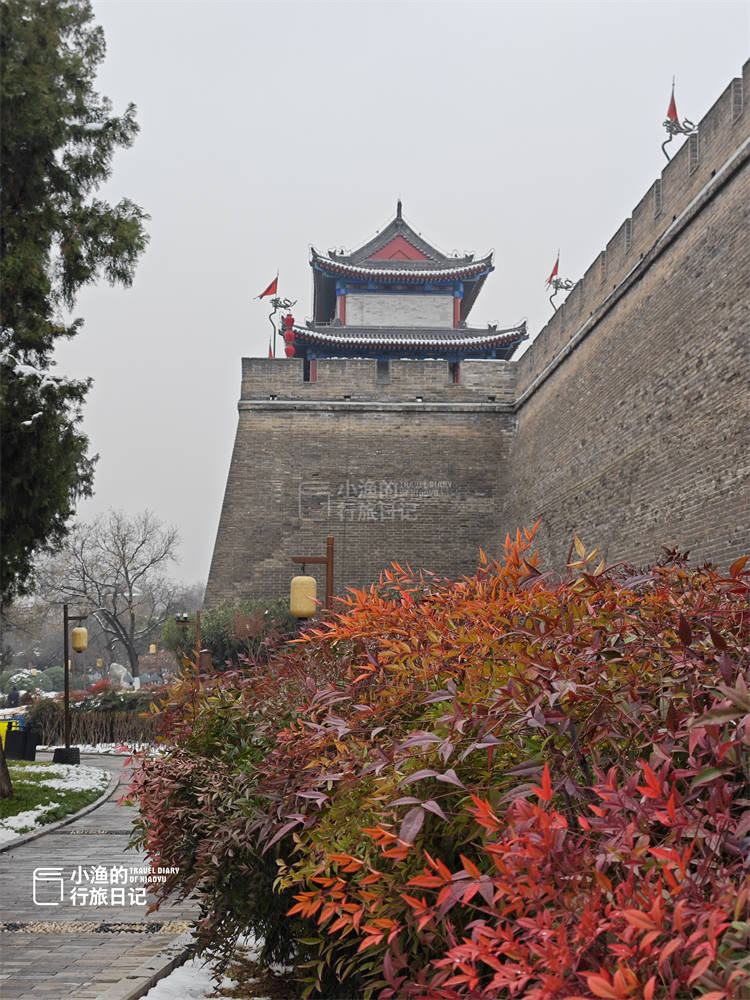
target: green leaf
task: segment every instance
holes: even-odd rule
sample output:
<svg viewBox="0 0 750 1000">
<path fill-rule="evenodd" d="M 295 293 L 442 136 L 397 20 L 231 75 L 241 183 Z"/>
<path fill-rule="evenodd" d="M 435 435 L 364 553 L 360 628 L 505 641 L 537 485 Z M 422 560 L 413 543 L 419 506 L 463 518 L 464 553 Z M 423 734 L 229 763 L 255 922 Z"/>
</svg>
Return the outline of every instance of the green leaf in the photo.
<svg viewBox="0 0 750 1000">
<path fill-rule="evenodd" d="M 722 776 L 724 773 L 723 769 L 712 767 L 704 770 L 697 775 L 692 781 L 690 787 L 691 790 L 701 785 L 709 783 L 718 777 Z"/>
</svg>

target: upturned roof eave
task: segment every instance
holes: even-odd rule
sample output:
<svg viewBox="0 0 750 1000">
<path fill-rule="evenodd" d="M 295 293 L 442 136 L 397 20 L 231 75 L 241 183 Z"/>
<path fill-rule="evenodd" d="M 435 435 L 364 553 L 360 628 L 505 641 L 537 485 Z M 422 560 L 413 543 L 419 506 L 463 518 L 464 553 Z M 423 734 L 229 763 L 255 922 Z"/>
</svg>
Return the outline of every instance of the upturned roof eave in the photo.
<svg viewBox="0 0 750 1000">
<path fill-rule="evenodd" d="M 463 278 L 477 279 L 490 273 L 494 268 L 492 251 L 483 258 L 469 262 L 455 262 L 433 266 L 425 266 L 423 261 L 417 263 L 423 266 L 415 267 L 402 266 L 409 263 L 401 260 L 394 266 L 370 266 L 346 263 L 321 255 L 312 246 L 310 263 L 313 269 L 325 272 L 334 278 L 338 276 L 349 276 L 354 278 L 385 279 L 413 283 L 425 282 L 438 279 L 449 280 L 459 280 Z"/>
<path fill-rule="evenodd" d="M 303 342 L 346 346 L 354 348 L 358 346 L 376 346 L 421 348 L 464 348 L 479 349 L 519 343 L 528 338 L 525 322 L 517 326 L 500 330 L 461 329 L 451 330 L 451 336 L 444 336 L 448 331 L 433 331 L 432 337 L 430 329 L 408 328 L 409 336 L 404 336 L 406 329 L 400 335 L 397 329 L 383 327 L 381 333 L 378 328 L 336 327 L 323 328 L 293 326 L 295 338 Z M 357 330 L 360 335 L 352 336 Z M 434 336 L 439 332 L 443 336 Z"/>
</svg>

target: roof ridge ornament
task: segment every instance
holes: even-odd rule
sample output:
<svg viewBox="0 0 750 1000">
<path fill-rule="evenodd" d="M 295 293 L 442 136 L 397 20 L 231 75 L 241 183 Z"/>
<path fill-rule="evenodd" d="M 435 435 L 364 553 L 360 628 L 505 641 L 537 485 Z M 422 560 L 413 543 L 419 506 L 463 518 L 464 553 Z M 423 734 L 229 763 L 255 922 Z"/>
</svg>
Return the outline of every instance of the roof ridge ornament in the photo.
<svg viewBox="0 0 750 1000">
<path fill-rule="evenodd" d="M 402 202 L 400 198 L 397 201 L 396 216 L 396 220 L 402 221 Z"/>
</svg>

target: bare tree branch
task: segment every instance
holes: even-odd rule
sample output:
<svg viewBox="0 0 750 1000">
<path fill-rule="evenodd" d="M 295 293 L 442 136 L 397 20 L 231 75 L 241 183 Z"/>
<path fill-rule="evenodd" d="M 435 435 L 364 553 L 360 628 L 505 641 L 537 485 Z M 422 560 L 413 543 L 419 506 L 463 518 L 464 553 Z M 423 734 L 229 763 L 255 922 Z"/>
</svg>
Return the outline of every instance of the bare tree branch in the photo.
<svg viewBox="0 0 750 1000">
<path fill-rule="evenodd" d="M 166 564 L 174 560 L 179 537 L 175 528 L 163 525 L 151 511 L 147 510 L 130 518 L 120 511 L 111 511 L 89 523 L 80 523 L 72 529 L 61 552 L 45 561 L 39 571 L 40 588 L 47 599 L 75 604 L 93 615 L 113 646 L 121 644 L 127 652 L 132 676 L 138 676 L 139 646 L 158 631 L 165 620 L 173 611 L 177 587 L 165 578 L 162 572 Z"/>
</svg>

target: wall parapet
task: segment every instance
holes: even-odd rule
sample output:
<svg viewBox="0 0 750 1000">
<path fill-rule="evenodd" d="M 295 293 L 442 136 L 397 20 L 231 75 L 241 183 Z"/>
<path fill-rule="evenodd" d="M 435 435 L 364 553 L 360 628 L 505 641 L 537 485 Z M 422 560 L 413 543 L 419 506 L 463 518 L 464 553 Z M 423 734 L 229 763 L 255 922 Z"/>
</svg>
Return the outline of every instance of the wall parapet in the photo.
<svg viewBox="0 0 750 1000">
<path fill-rule="evenodd" d="M 643 197 L 569 293 L 565 301 L 533 340 L 527 351 L 518 360 L 518 396 L 523 399 L 534 381 L 568 348 L 572 339 L 578 336 L 587 323 L 650 254 L 662 238 L 750 135 L 750 59 L 743 67 L 743 76 L 732 81 L 698 124 L 696 140 L 686 140 Z"/>
<path fill-rule="evenodd" d="M 304 381 L 305 362 L 298 358 L 242 358 L 241 402 L 308 401 L 427 403 L 464 403 L 513 404 L 516 394 L 516 364 L 505 360 L 465 360 L 460 367 L 460 381 L 454 384 L 449 362 L 440 360 L 391 360 L 386 369 L 374 359 L 349 358 L 316 360 L 315 381 Z"/>
</svg>

